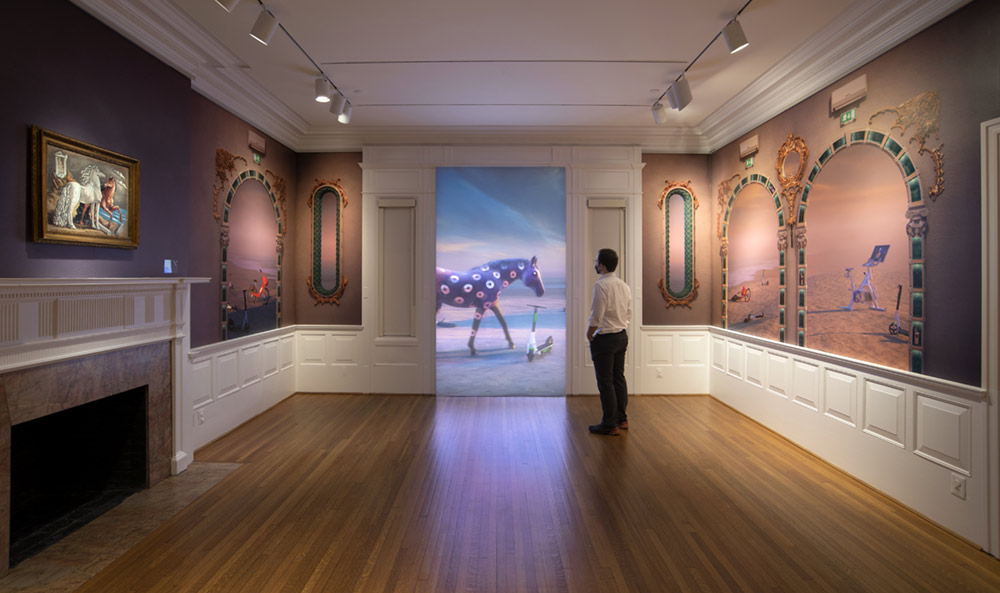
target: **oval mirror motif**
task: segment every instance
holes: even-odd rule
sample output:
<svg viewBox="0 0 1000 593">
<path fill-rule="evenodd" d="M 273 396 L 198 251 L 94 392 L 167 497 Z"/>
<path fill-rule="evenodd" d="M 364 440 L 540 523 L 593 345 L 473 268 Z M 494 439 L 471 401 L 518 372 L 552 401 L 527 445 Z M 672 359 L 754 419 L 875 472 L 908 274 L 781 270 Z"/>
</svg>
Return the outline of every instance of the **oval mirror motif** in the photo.
<svg viewBox="0 0 1000 593">
<path fill-rule="evenodd" d="M 699 283 L 695 277 L 694 254 L 694 212 L 698 205 L 698 201 L 690 187 L 690 182 L 673 184 L 667 180 L 667 186 L 662 193 L 657 206 L 664 211 L 664 250 L 665 256 L 664 277 L 657 282 L 667 307 L 678 306 L 690 307 L 690 303 L 696 298 Z"/>
<path fill-rule="evenodd" d="M 342 211 L 348 202 L 338 181 L 318 181 L 307 202 L 313 211 L 313 251 L 312 272 L 307 279 L 307 284 L 311 294 L 318 303 L 328 303 L 339 304 L 348 280 L 341 272 L 341 235 Z"/>
</svg>

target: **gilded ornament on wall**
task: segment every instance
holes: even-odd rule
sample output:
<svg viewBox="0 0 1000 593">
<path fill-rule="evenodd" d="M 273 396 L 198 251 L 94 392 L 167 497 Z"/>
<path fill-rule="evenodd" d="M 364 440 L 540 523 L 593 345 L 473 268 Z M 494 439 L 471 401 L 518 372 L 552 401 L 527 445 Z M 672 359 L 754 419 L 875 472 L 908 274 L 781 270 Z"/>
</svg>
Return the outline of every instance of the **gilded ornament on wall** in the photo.
<svg viewBox="0 0 1000 593">
<path fill-rule="evenodd" d="M 239 160 L 243 162 L 245 166 L 249 163 L 243 157 L 230 153 L 224 149 L 218 148 L 216 152 L 215 167 L 215 177 L 216 181 L 213 190 L 213 214 L 216 221 L 221 221 L 221 214 L 218 207 L 218 199 L 220 191 L 226 187 L 228 179 L 235 173 L 236 169 L 235 161 Z"/>
<path fill-rule="evenodd" d="M 905 136 L 912 126 L 913 132 L 909 142 L 917 142 L 919 147 L 918 154 L 922 155 L 929 154 L 934 164 L 935 170 L 935 180 L 928 192 L 931 199 L 935 200 L 943 191 L 944 179 L 943 162 L 943 144 L 930 150 L 925 146 L 931 135 L 939 138 L 939 127 L 941 108 L 941 101 L 936 91 L 929 91 L 895 107 L 882 109 L 874 113 L 868 120 L 869 127 L 877 116 L 887 113 L 892 113 L 896 114 L 896 121 L 889 129 L 898 129 L 901 135 Z"/>
<path fill-rule="evenodd" d="M 785 143 L 780 147 L 775 164 L 778 180 L 782 187 L 781 194 L 788 208 L 786 219 L 789 225 L 794 224 L 796 204 L 799 195 L 803 189 L 802 181 L 806 170 L 809 151 L 803 138 L 789 133 Z M 797 170 L 792 174 L 786 171 L 785 167 L 788 156 L 793 153 L 797 154 L 799 160 Z"/>
<path fill-rule="evenodd" d="M 741 177 L 739 174 L 734 174 L 733 176 L 719 184 L 717 197 L 718 203 L 717 228 L 717 235 L 720 239 L 723 238 L 723 217 L 725 212 L 727 199 L 732 190 L 733 183 L 739 181 Z"/>
</svg>

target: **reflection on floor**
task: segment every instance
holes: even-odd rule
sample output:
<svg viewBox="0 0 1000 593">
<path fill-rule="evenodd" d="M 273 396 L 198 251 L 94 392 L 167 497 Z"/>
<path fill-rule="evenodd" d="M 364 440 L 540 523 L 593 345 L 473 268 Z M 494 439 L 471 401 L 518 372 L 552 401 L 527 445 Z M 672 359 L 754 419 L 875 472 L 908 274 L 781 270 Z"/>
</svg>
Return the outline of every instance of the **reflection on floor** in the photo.
<svg viewBox="0 0 1000 593">
<path fill-rule="evenodd" d="M 37 555 L 16 566 L 7 576 L 0 580 L 0 591 L 11 592 L 67 593 L 75 590 L 105 567 L 238 468 L 242 464 L 194 462 L 185 471 L 126 499 L 119 505 Z"/>
</svg>

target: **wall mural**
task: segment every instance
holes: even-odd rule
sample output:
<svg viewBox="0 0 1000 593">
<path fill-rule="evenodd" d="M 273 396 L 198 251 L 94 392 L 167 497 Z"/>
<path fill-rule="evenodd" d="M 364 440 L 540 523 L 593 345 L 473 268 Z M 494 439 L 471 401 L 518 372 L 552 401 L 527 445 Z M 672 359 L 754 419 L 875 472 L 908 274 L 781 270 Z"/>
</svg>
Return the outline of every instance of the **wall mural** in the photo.
<svg viewBox="0 0 1000 593">
<path fill-rule="evenodd" d="M 695 277 L 694 252 L 694 212 L 698 207 L 698 201 L 690 185 L 690 180 L 683 183 L 673 183 L 666 179 L 666 186 L 662 192 L 657 204 L 664 214 L 663 226 L 664 230 L 664 277 L 657 282 L 666 307 L 679 306 L 690 307 L 690 303 L 697 297 L 699 282 Z"/>
<path fill-rule="evenodd" d="M 928 135 L 937 133 L 940 105 L 936 93 L 926 93 L 898 107 L 877 111 L 869 120 L 869 125 L 882 113 L 896 113 L 898 119 L 888 132 L 869 128 L 848 133 L 835 140 L 822 154 L 812 168 L 796 221 L 804 226 L 807 205 L 813 183 L 834 156 L 861 146 L 871 147 L 895 165 L 898 192 L 887 190 L 868 197 L 871 204 L 855 214 L 861 219 L 872 218 L 885 227 L 878 231 L 880 236 L 894 237 L 892 241 L 874 239 L 875 233 L 866 232 L 860 242 L 873 242 L 869 258 L 854 265 L 859 269 L 844 271 L 850 281 L 849 301 L 841 310 L 853 313 L 860 306 L 867 306 L 868 310 L 880 313 L 881 323 L 870 322 L 849 332 L 853 337 L 838 345 L 832 351 L 877 363 L 922 373 L 925 367 L 924 350 L 926 291 L 925 261 L 928 226 L 919 171 L 912 157 L 890 134 L 893 128 L 903 135 L 910 126 L 916 127 L 910 142 L 918 142 L 919 154 L 929 154 L 935 167 L 935 181 L 931 188 L 936 198 L 944 190 L 943 145 L 931 150 L 925 148 Z M 877 159 L 861 159 L 850 171 L 856 180 L 870 174 L 877 165 Z M 871 280 L 881 266 L 883 290 L 879 293 L 879 283 Z M 800 329 L 800 343 L 805 346 L 807 333 L 804 324 Z M 870 183 L 874 187 L 881 185 L 876 176 Z M 805 303 L 801 304 L 800 315 L 805 316 Z M 902 349 L 903 361 L 895 353 Z M 842 201 L 844 194 L 842 189 L 837 195 Z"/>
<path fill-rule="evenodd" d="M 249 168 L 238 172 L 236 161 L 242 161 L 244 167 L 248 166 L 246 159 L 220 148 L 216 155 L 216 182 L 214 188 L 213 214 L 220 224 L 221 268 L 221 336 L 223 340 L 273 329 L 281 326 L 281 270 L 286 222 L 285 201 L 286 185 L 284 179 L 270 171 L 260 171 Z M 219 195 L 231 177 L 229 191 L 223 202 L 223 210 L 219 211 Z"/>
<path fill-rule="evenodd" d="M 561 167 L 442 167 L 437 169 L 437 267 L 435 277 L 437 300 L 436 359 L 436 395 L 566 395 L 566 170 Z"/>
<path fill-rule="evenodd" d="M 339 180 L 320 180 L 316 179 L 316 184 L 309 193 L 307 204 L 313 212 L 313 229 L 312 272 L 307 279 L 307 286 L 317 305 L 324 304 L 339 304 L 347 284 L 347 277 L 341 273 L 342 254 L 341 249 L 341 227 L 343 210 L 348 204 L 348 200 Z"/>
<path fill-rule="evenodd" d="M 779 193 L 773 182 L 764 175 L 755 173 L 744 177 L 736 175 L 719 185 L 719 226 L 717 232 L 721 242 L 720 252 L 722 275 L 722 311 L 723 327 L 771 339 L 784 340 L 787 231 L 785 227 L 785 213 Z M 777 250 L 774 242 L 777 236 Z"/>
<path fill-rule="evenodd" d="M 938 134 L 941 104 L 936 92 L 926 92 L 898 106 L 877 110 L 869 119 L 867 129 L 846 132 L 827 146 L 813 164 L 804 182 L 809 151 L 804 140 L 791 134 L 779 151 L 776 167 L 780 193 L 764 175 L 733 176 L 719 184 L 719 216 L 717 233 L 721 241 L 723 325 L 737 331 L 774 338 L 766 322 L 770 311 L 777 310 L 777 339 L 804 346 L 921 374 L 926 367 L 924 338 L 927 283 L 925 264 L 927 255 L 928 211 L 923 196 L 936 200 L 944 190 L 944 145 L 927 149 L 929 138 Z M 892 131 L 918 145 L 917 156 L 928 156 L 934 168 L 933 183 L 925 192 L 916 163 Z M 777 261 L 764 257 L 759 245 L 773 230 L 773 215 L 777 214 Z M 889 131 L 872 128 L 873 121 L 886 113 L 897 116 Z M 768 290 L 767 272 L 777 273 L 777 290 Z M 806 226 L 808 212 L 813 223 Z M 786 318 L 786 308 L 795 314 Z"/>
</svg>

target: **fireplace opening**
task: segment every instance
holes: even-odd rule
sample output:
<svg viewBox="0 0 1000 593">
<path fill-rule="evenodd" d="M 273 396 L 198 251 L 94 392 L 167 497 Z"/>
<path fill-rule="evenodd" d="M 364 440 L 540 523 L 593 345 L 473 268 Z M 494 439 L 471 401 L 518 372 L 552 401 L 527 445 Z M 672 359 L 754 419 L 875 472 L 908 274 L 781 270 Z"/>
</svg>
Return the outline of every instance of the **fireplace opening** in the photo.
<svg viewBox="0 0 1000 593">
<path fill-rule="evenodd" d="M 144 386 L 12 426 L 11 445 L 10 568 L 31 557 L 115 506 L 130 495 L 149 486 L 149 473 L 147 459 L 147 404 L 148 388 Z"/>
</svg>

